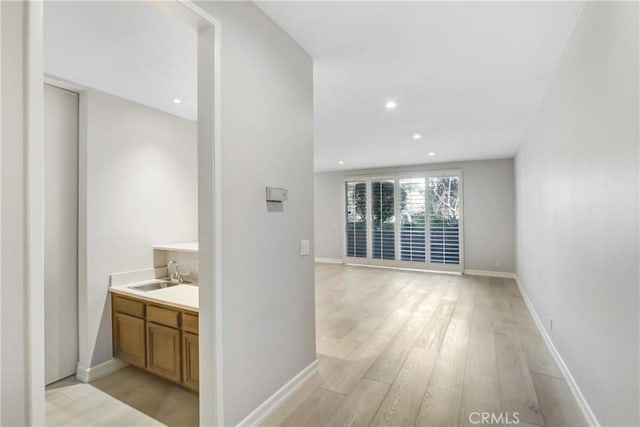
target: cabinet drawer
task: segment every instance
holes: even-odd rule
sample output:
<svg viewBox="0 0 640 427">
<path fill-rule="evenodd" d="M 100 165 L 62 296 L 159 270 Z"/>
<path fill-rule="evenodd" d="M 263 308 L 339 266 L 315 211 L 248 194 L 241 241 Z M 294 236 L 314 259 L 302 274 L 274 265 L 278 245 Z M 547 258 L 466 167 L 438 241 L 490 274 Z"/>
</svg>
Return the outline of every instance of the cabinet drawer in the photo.
<svg viewBox="0 0 640 427">
<path fill-rule="evenodd" d="M 198 334 L 198 315 L 193 314 L 184 312 L 182 319 L 182 327 L 184 331 L 192 332 L 193 333 Z"/>
<path fill-rule="evenodd" d="M 140 318 L 144 318 L 145 312 L 145 304 L 141 302 L 125 298 L 119 296 L 113 295 L 113 308 L 114 312 L 126 314 L 136 317 Z"/>
<path fill-rule="evenodd" d="M 178 328 L 180 325 L 179 321 L 180 313 L 177 311 L 152 305 L 147 305 L 147 320 L 156 323 L 172 327 Z"/>
</svg>

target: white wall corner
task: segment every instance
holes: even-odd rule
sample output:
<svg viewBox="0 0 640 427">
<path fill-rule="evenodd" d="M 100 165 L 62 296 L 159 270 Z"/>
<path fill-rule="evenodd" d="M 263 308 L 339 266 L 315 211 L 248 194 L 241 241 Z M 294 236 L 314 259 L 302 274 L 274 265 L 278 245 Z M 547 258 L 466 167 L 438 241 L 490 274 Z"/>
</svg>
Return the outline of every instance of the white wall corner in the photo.
<svg viewBox="0 0 640 427">
<path fill-rule="evenodd" d="M 464 272 L 465 275 L 481 276 L 490 277 L 496 277 L 503 278 L 516 279 L 515 273 L 506 272 L 492 271 L 483 270 L 465 269 Z"/>
<path fill-rule="evenodd" d="M 546 331 L 541 321 L 518 276 L 514 275 L 515 281 L 526 305 L 536 325 L 556 363 L 559 367 L 579 407 L 588 423 L 592 427 L 602 427 L 597 419 L 586 399 L 580 389 L 578 385 L 554 344 L 551 338 Z"/>
<path fill-rule="evenodd" d="M 82 367 L 80 364 L 77 365 L 76 378 L 83 383 L 89 383 L 103 377 L 113 373 L 129 365 L 128 364 L 118 359 L 113 358 L 103 363 L 89 368 Z"/>
<path fill-rule="evenodd" d="M 338 264 L 343 264 L 343 260 L 341 259 L 327 258 L 323 258 L 317 257 L 313 260 L 317 263 L 321 263 Z"/>
<path fill-rule="evenodd" d="M 277 409 L 282 405 L 297 391 L 306 383 L 314 377 L 318 370 L 318 361 L 315 360 L 300 372 L 259 406 L 245 418 L 237 424 L 237 427 L 246 427 L 262 425 L 267 418 Z"/>
</svg>

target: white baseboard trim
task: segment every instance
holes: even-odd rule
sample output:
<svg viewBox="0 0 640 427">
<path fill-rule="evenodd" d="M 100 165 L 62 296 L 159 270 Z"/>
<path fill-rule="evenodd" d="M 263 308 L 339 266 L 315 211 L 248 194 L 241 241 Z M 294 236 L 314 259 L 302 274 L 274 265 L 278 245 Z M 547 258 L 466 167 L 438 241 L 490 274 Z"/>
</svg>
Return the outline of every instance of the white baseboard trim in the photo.
<svg viewBox="0 0 640 427">
<path fill-rule="evenodd" d="M 325 258 L 321 258 L 317 257 L 313 260 L 317 263 L 321 263 L 338 264 L 343 264 L 343 260 L 341 259 Z"/>
<path fill-rule="evenodd" d="M 493 277 L 506 278 L 515 279 L 516 277 L 515 273 L 505 272 L 491 271 L 479 270 L 469 269 L 465 269 L 463 274 L 470 275 L 478 276 Z"/>
<path fill-rule="evenodd" d="M 525 303 L 534 320 L 535 323 L 556 363 L 559 367 L 578 405 L 587 421 L 591 427 L 602 427 L 593 412 L 571 373 L 544 327 L 542 322 L 538 315 L 521 282 L 517 275 L 513 275 Z"/>
<path fill-rule="evenodd" d="M 318 372 L 318 361 L 316 360 L 309 365 L 278 390 L 239 423 L 236 427 L 249 427 L 263 424 L 263 422 L 295 392 Z"/>
<path fill-rule="evenodd" d="M 434 270 L 423 269 L 402 267 L 398 266 L 393 266 L 370 264 L 360 264 L 347 262 L 343 264 L 346 266 L 361 267 L 365 268 L 384 269 L 394 270 L 401 271 L 406 271 L 422 273 L 452 275 L 459 276 L 464 273 L 454 271 Z"/>
<path fill-rule="evenodd" d="M 118 359 L 113 358 L 103 363 L 89 368 L 81 367 L 78 363 L 76 373 L 76 378 L 83 383 L 88 383 L 115 372 L 129 365 L 128 364 Z"/>
</svg>

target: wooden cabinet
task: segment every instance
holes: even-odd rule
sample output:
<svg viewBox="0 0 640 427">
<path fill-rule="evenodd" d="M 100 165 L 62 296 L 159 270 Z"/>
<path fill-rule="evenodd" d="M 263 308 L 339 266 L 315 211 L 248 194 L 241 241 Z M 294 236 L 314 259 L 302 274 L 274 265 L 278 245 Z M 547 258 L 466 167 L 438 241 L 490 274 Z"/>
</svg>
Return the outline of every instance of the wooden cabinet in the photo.
<svg viewBox="0 0 640 427">
<path fill-rule="evenodd" d="M 120 313 L 115 313 L 113 324 L 114 328 L 113 332 L 114 354 L 117 357 L 131 364 L 145 368 L 145 329 L 144 320 L 139 318 Z"/>
<path fill-rule="evenodd" d="M 181 334 L 180 330 L 152 323 L 147 321 L 147 369 L 152 372 L 169 380 L 181 383 Z"/>
<path fill-rule="evenodd" d="M 114 357 L 147 370 L 168 380 L 173 381 L 193 390 L 198 390 L 199 380 L 198 313 L 180 310 L 173 307 L 128 296 L 124 297 L 113 293 L 112 298 L 113 340 Z"/>
<path fill-rule="evenodd" d="M 182 330 L 193 333 L 197 335 L 198 333 L 198 315 L 196 314 L 185 312 L 182 318 Z"/>
<path fill-rule="evenodd" d="M 182 377 L 184 385 L 197 391 L 199 387 L 199 344 L 198 335 L 188 332 L 182 332 L 182 338 Z"/>
</svg>

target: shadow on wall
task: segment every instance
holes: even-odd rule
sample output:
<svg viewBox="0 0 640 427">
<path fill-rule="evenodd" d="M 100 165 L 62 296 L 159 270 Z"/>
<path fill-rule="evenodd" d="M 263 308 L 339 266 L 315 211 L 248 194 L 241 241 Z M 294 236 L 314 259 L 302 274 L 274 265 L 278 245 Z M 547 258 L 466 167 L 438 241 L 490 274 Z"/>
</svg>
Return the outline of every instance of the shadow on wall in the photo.
<svg viewBox="0 0 640 427">
<path fill-rule="evenodd" d="M 280 202 L 266 202 L 267 204 L 267 212 L 284 212 L 284 203 Z"/>
<path fill-rule="evenodd" d="M 94 350 L 92 355 L 91 353 L 90 366 L 92 367 L 108 361 L 110 357 L 106 360 L 102 360 L 99 355 L 113 354 L 112 343 L 112 330 L 110 294 L 111 293 L 107 292 L 103 301 L 102 306 L 103 308 L 102 313 L 99 318 L 99 328 L 96 334 L 96 340 L 94 344 Z"/>
</svg>

